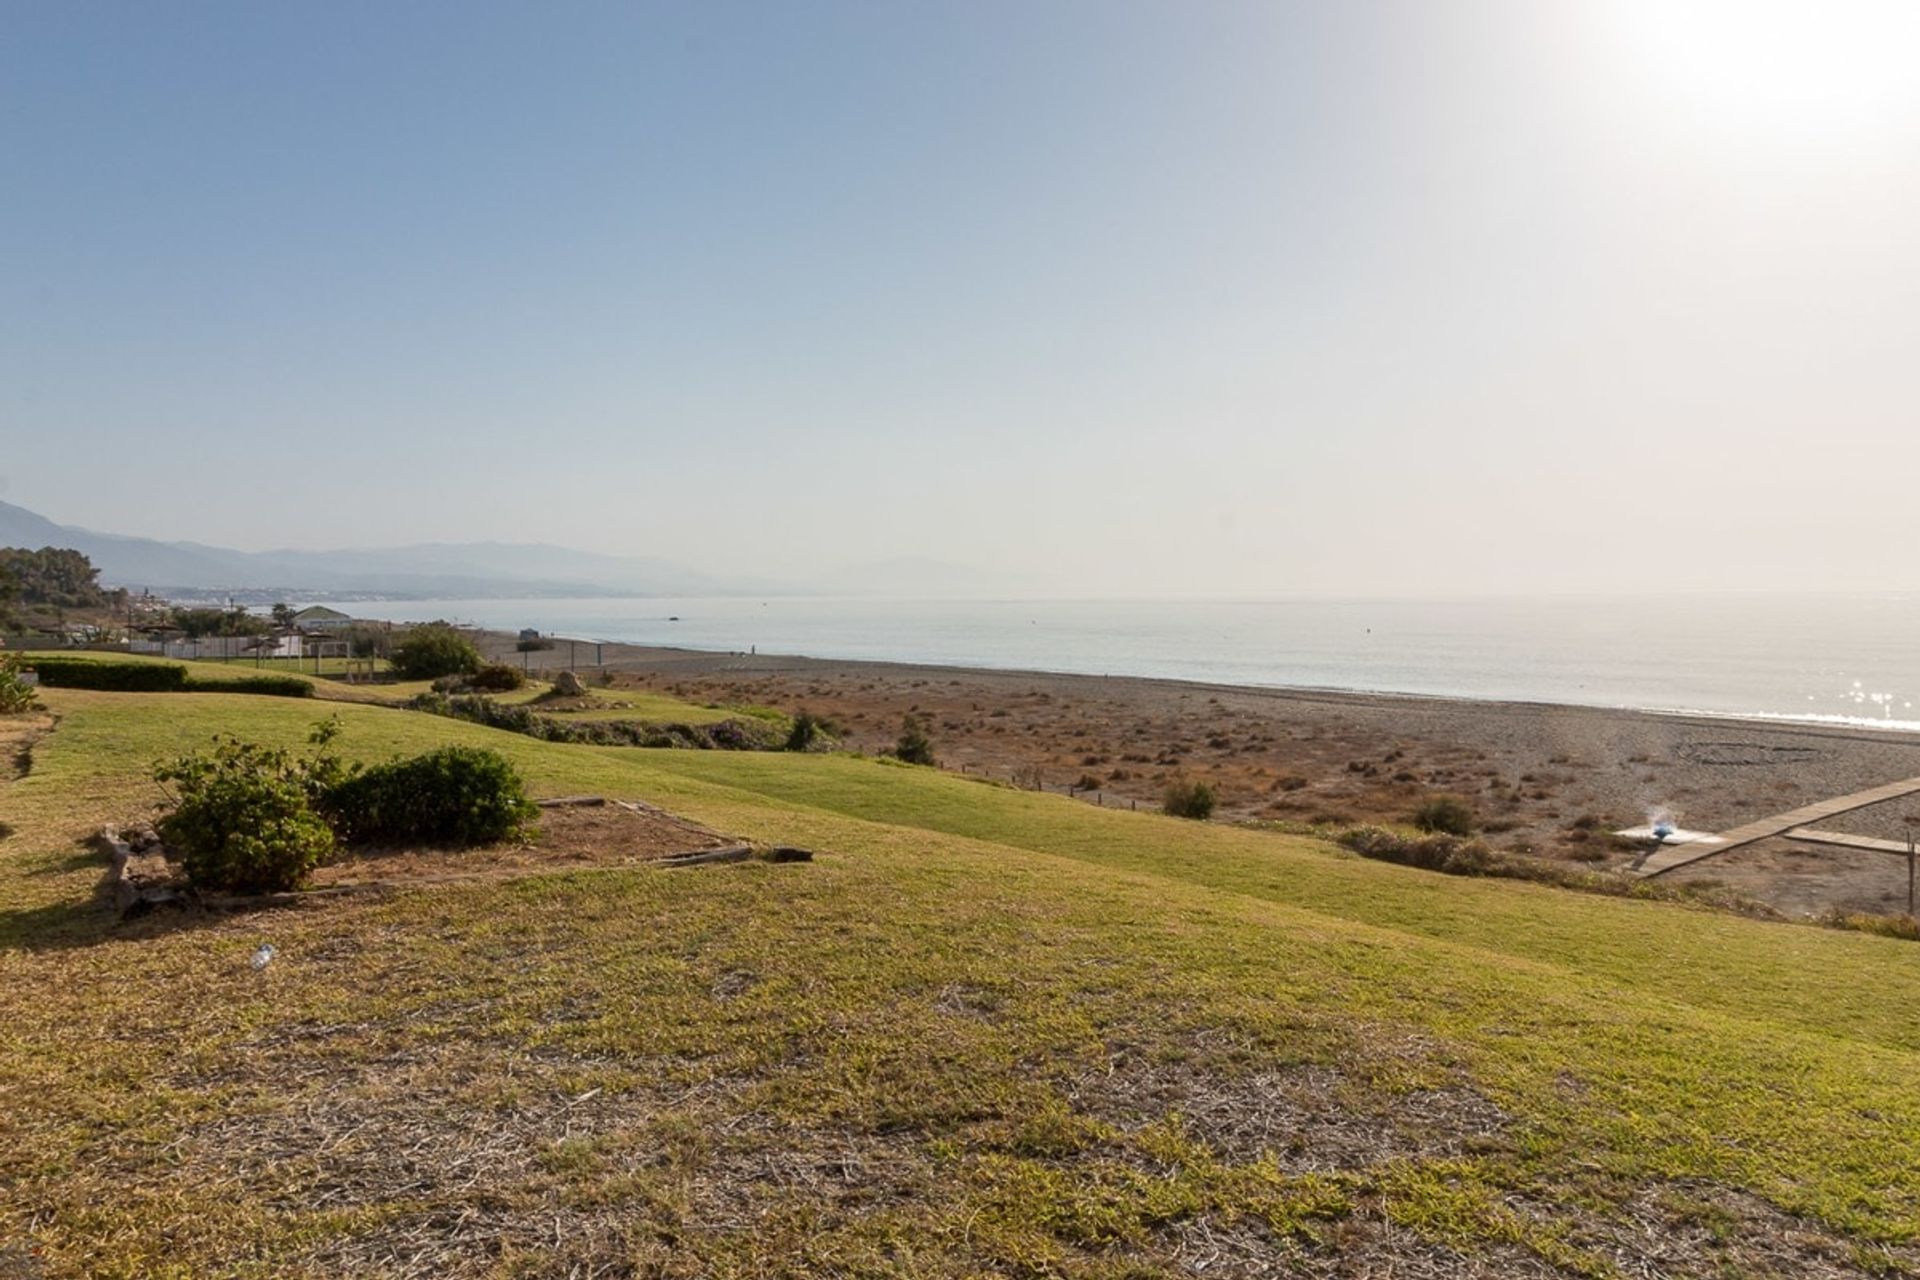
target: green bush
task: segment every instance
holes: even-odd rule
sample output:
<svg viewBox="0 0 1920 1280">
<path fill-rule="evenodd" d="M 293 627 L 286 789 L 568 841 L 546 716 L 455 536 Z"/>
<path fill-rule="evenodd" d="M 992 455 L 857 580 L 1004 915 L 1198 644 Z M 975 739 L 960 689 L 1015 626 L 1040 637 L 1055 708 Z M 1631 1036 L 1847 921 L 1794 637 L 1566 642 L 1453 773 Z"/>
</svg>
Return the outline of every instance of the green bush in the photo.
<svg viewBox="0 0 1920 1280">
<path fill-rule="evenodd" d="M 1163 797 L 1163 812 L 1171 816 L 1197 820 L 1207 820 L 1215 808 L 1217 798 L 1214 790 L 1207 782 L 1176 780 L 1168 784 Z"/>
<path fill-rule="evenodd" d="M 413 628 L 391 651 L 390 664 L 395 674 L 402 680 L 436 679 L 445 676 L 475 673 L 482 667 L 482 658 L 478 650 L 468 638 L 446 623 L 436 622 Z"/>
<path fill-rule="evenodd" d="M 1478 824 L 1472 808 L 1461 798 L 1448 795 L 1431 796 L 1417 808 L 1411 819 L 1414 826 L 1423 832 L 1463 837 L 1471 835 Z"/>
<path fill-rule="evenodd" d="M 277 892 L 302 888 L 311 872 L 335 847 L 334 833 L 312 804 L 313 794 L 335 780 L 339 766 L 329 757 L 302 760 L 285 750 L 219 737 L 210 752 L 190 754 L 156 767 L 153 777 L 165 788 L 169 785 L 174 807 L 156 826 L 195 888 L 238 893 Z"/>
<path fill-rule="evenodd" d="M 186 689 L 187 668 L 173 663 L 119 661 L 53 657 L 36 657 L 31 661 L 43 686 L 123 692 L 177 692 Z"/>
<path fill-rule="evenodd" d="M 784 750 L 794 752 L 807 752 L 826 736 L 827 727 L 824 721 L 803 709 L 794 716 L 791 727 L 783 745 Z"/>
<path fill-rule="evenodd" d="M 344 839 L 377 843 L 417 841 L 468 846 L 494 842 L 519 834 L 538 811 L 526 795 L 521 778 L 505 758 L 488 749 L 450 746 L 419 756 L 370 767 L 344 778 L 327 791 L 322 805 Z"/>
<path fill-rule="evenodd" d="M 928 731 L 928 723 L 925 717 L 911 713 L 903 718 L 902 730 L 894 749 L 895 756 L 903 762 L 930 766 L 937 763 Z"/>
<path fill-rule="evenodd" d="M 0 653 L 0 714 L 14 714 L 32 710 L 39 704 L 34 687 L 26 683 L 21 676 L 21 661 L 16 654 Z"/>
<path fill-rule="evenodd" d="M 466 679 L 465 684 L 469 689 L 485 692 L 505 692 L 519 689 L 526 684 L 526 678 L 521 670 L 505 664 L 494 663 L 484 666 Z"/>
</svg>

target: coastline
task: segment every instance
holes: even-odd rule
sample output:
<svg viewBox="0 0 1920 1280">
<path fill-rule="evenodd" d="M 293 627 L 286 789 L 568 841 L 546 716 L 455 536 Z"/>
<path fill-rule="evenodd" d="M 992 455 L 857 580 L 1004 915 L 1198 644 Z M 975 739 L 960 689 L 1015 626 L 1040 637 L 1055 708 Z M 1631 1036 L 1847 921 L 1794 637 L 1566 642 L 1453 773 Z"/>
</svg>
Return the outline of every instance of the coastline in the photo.
<svg viewBox="0 0 1920 1280">
<path fill-rule="evenodd" d="M 925 717 L 941 765 L 961 772 L 1074 792 L 1092 802 L 1151 807 L 1173 778 L 1206 781 L 1219 793 L 1221 818 L 1315 825 L 1405 821 L 1426 796 L 1456 794 L 1472 804 L 1488 841 L 1503 849 L 1619 870 L 1635 856 L 1607 835 L 1664 811 L 1688 827 L 1717 831 L 1807 803 L 1920 774 L 1920 733 L 1860 725 L 1350 690 L 1277 688 L 1177 680 L 765 654 L 588 642 L 522 655 L 511 632 L 482 632 L 482 647 L 491 657 L 540 670 L 568 667 L 698 702 L 806 709 L 835 723 L 844 747 L 874 754 L 890 747 L 906 714 Z M 1885 909 L 1905 884 L 1885 854 L 1813 849 L 1771 840 L 1727 859 L 1710 859 L 1674 878 L 1713 879 L 1792 912 Z M 1833 825 L 1860 835 L 1902 838 L 1904 809 L 1861 812 Z"/>
<path fill-rule="evenodd" d="M 741 673 L 788 675 L 818 671 L 887 673 L 901 676 L 1001 678 L 1034 681 L 1080 681 L 1117 682 L 1168 689 L 1272 696 L 1290 700 L 1393 702 L 1481 708 L 1511 707 L 1580 714 L 1593 713 L 1746 724 L 1755 728 L 1870 735 L 1865 740 L 1908 738 L 1920 745 L 1920 722 L 1838 714 L 1716 710 L 1689 707 L 1569 702 L 1532 698 L 1505 698 L 1356 687 L 1197 680 L 1173 676 L 1093 673 L 1032 667 L 780 654 L 552 636 L 558 647 L 573 643 L 580 647 L 579 670 L 595 669 L 587 650 L 602 650 L 609 670 L 626 672 Z M 489 659 L 519 664 L 522 658 L 512 632 L 485 628 L 464 628 L 478 637 Z M 532 668 L 556 669 L 551 655 L 566 651 L 561 648 L 532 654 Z"/>
</svg>

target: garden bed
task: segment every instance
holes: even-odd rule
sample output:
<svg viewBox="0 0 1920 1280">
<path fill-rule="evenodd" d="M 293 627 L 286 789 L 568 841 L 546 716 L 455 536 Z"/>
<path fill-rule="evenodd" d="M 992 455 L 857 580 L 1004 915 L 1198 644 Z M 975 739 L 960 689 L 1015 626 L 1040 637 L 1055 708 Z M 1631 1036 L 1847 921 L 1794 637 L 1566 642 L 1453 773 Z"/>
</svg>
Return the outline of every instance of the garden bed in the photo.
<svg viewBox="0 0 1920 1280">
<path fill-rule="evenodd" d="M 266 905 L 356 892 L 476 880 L 494 880 L 588 868 L 644 866 L 670 867 L 744 861 L 755 858 L 773 861 L 810 861 L 811 854 L 791 848 L 760 849 L 644 803 L 591 796 L 542 801 L 539 824 L 522 839 L 468 848 L 407 845 L 349 848 L 315 870 L 305 888 L 287 894 L 233 895 L 193 893 L 150 831 L 121 832 L 109 826 L 99 838 L 112 863 L 102 894 L 124 914 L 135 914 L 171 903 L 226 908 Z"/>
<path fill-rule="evenodd" d="M 742 847 L 742 843 L 653 807 L 589 797 L 575 802 L 542 805 L 539 822 L 524 840 L 466 849 L 407 847 L 350 850 L 314 872 L 313 889 L 367 880 L 395 883 L 432 880 L 451 874 L 534 872 L 581 866 L 621 866 L 661 862 L 729 847 Z"/>
</svg>

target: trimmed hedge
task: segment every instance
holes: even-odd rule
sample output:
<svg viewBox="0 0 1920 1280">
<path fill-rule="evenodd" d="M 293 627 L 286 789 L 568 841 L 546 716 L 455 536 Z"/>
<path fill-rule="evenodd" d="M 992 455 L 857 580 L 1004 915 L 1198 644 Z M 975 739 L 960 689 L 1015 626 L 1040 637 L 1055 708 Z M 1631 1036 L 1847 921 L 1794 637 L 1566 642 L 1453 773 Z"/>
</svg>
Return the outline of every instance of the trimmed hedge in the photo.
<svg viewBox="0 0 1920 1280">
<path fill-rule="evenodd" d="M 180 687 L 187 692 L 238 693 L 286 697 L 309 697 L 314 695 L 314 688 L 311 682 L 298 677 L 281 675 L 258 675 L 219 680 L 210 680 L 188 677 Z"/>
<path fill-rule="evenodd" d="M 99 661 L 73 658 L 48 658 L 36 657 L 29 660 L 42 685 L 49 686 L 125 692 L 177 692 L 186 690 L 188 670 L 183 666 L 167 663 Z"/>
<path fill-rule="evenodd" d="M 27 660 L 43 686 L 118 692 L 221 692 L 304 698 L 314 694 L 311 682 L 295 676 L 262 674 L 225 680 L 208 680 L 188 675 L 188 668 L 174 663 L 117 661 L 54 657 L 37 657 Z"/>
</svg>

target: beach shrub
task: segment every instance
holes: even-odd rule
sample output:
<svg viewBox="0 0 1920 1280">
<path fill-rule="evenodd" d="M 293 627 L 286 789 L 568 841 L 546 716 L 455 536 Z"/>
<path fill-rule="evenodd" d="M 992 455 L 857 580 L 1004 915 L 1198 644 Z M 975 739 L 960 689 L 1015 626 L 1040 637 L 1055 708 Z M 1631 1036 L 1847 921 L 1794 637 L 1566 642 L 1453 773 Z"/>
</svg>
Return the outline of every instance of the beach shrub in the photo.
<svg viewBox="0 0 1920 1280">
<path fill-rule="evenodd" d="M 821 721 L 807 711 L 803 710 L 794 716 L 790 730 L 783 746 L 785 751 L 802 752 L 810 750 L 823 735 L 823 726 Z"/>
<path fill-rule="evenodd" d="M 1462 837 L 1471 836 L 1477 824 L 1473 809 L 1460 797 L 1448 795 L 1436 795 L 1428 798 L 1417 808 L 1411 818 L 1412 824 L 1422 832 Z"/>
<path fill-rule="evenodd" d="M 475 673 L 483 666 L 481 655 L 470 639 L 445 622 L 435 622 L 413 628 L 391 649 L 390 664 L 397 677 L 404 680 L 435 679 L 446 676 Z"/>
<path fill-rule="evenodd" d="M 1758 919 L 1783 919 L 1775 908 L 1711 882 L 1669 884 L 1602 870 L 1592 870 L 1534 856 L 1501 854 L 1489 848 L 1481 841 L 1441 834 L 1414 837 L 1376 826 L 1353 826 L 1337 834 L 1337 842 L 1360 856 L 1450 875 L 1483 876 L 1522 880 L 1584 893 L 1665 902 L 1727 911 Z M 1281 829 L 1299 829 L 1293 824 L 1269 824 Z"/>
<path fill-rule="evenodd" d="M 185 755 L 156 766 L 152 775 L 170 795 L 173 808 L 155 826 L 194 887 L 221 892 L 248 893 L 278 892 L 302 888 L 312 870 L 336 848 L 334 832 L 313 805 L 314 793 L 335 782 L 337 763 L 327 756 L 303 759 L 283 749 L 222 737 L 209 751 Z"/>
<path fill-rule="evenodd" d="M 928 730 L 929 724 L 924 716 L 909 712 L 903 719 L 901 734 L 895 744 L 894 755 L 903 762 L 930 766 L 937 763 Z"/>
<path fill-rule="evenodd" d="M 505 692 L 519 689 L 526 684 L 526 678 L 522 670 L 500 663 L 484 665 L 465 680 L 468 689 L 486 692 Z"/>
<path fill-rule="evenodd" d="M 35 689 L 24 680 L 21 674 L 22 664 L 17 654 L 0 653 L 0 714 L 14 714 L 32 710 L 39 704 Z"/>
<path fill-rule="evenodd" d="M 358 842 L 418 841 L 466 846 L 496 842 L 519 834 L 537 814 L 537 807 L 526 797 L 523 781 L 506 758 L 489 749 L 449 746 L 422 755 L 373 766 L 348 775 L 328 790 L 322 805 L 344 838 Z"/>
<path fill-rule="evenodd" d="M 1908 915 L 1851 912 L 1835 909 L 1822 917 L 1822 923 L 1830 927 L 1910 941 L 1920 941 L 1920 920 Z"/>
<path fill-rule="evenodd" d="M 1168 784 L 1163 796 L 1163 812 L 1171 816 L 1195 820 L 1207 820 L 1213 812 L 1217 798 L 1213 787 L 1202 781 L 1176 779 Z"/>
<path fill-rule="evenodd" d="M 1486 875 L 1494 866 L 1494 855 L 1483 843 L 1452 834 L 1438 833 L 1412 838 L 1376 826 L 1360 826 L 1340 834 L 1339 843 L 1350 850 L 1369 858 L 1455 875 Z"/>
</svg>

